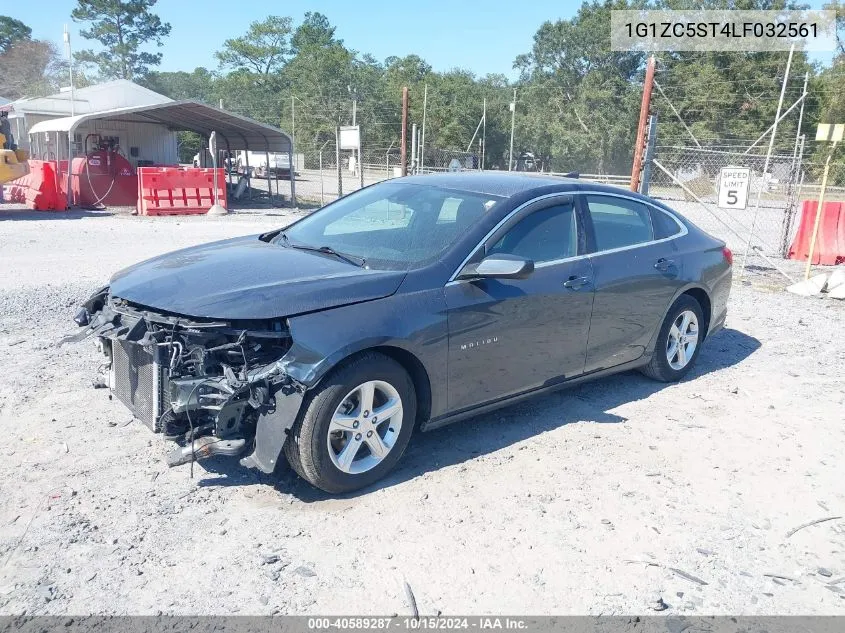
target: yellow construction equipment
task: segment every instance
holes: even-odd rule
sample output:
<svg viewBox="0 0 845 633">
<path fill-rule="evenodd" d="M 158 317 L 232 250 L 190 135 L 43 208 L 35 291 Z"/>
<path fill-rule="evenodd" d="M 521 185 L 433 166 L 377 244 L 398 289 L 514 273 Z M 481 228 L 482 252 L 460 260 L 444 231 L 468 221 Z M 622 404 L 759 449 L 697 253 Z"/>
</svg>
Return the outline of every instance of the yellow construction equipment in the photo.
<svg viewBox="0 0 845 633">
<path fill-rule="evenodd" d="M 0 185 L 22 177 L 29 173 L 29 167 L 27 162 L 28 154 L 25 150 L 16 149 L 16 150 L 6 148 L 6 137 L 0 132 L 0 165 Z"/>
<path fill-rule="evenodd" d="M 4 111 L 0 113 L 0 186 L 7 182 L 17 179 L 29 173 L 29 167 L 27 162 L 28 154 L 26 151 L 18 149 L 12 136 L 8 119 L 8 112 Z"/>
</svg>

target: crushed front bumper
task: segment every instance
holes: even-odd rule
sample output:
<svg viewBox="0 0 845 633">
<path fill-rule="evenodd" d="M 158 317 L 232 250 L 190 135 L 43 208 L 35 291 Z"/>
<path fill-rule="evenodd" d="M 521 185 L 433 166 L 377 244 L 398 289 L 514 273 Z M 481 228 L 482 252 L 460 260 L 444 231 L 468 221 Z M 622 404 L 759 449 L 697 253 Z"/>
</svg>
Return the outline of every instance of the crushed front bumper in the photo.
<svg viewBox="0 0 845 633">
<path fill-rule="evenodd" d="M 102 289 L 87 301 L 75 320 L 84 330 L 65 338 L 63 342 L 95 337 L 106 358 L 103 377 L 114 396 L 151 430 L 161 433 L 178 444 L 168 457 L 168 464 L 174 466 L 217 455 L 246 455 L 240 460 L 243 466 L 271 473 L 278 464 L 287 434 L 296 419 L 303 402 L 305 387 L 286 373 L 286 346 L 279 342 L 290 336 L 283 329 L 254 331 L 208 321 L 199 322 L 171 315 L 161 315 L 114 300 Z M 241 359 L 241 364 L 227 364 L 230 359 Z"/>
</svg>

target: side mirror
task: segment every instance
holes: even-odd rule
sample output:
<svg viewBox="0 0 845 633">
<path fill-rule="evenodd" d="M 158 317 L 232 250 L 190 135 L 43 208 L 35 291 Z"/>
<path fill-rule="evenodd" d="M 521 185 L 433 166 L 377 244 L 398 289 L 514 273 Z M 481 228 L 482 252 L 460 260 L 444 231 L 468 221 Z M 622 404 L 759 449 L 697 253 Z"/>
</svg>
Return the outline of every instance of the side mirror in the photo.
<svg viewBox="0 0 845 633">
<path fill-rule="evenodd" d="M 523 279 L 529 276 L 534 270 L 534 262 L 518 256 L 507 254 L 495 254 L 487 257 L 475 264 L 468 264 L 461 272 L 457 279 L 485 278 L 496 279 Z"/>
</svg>

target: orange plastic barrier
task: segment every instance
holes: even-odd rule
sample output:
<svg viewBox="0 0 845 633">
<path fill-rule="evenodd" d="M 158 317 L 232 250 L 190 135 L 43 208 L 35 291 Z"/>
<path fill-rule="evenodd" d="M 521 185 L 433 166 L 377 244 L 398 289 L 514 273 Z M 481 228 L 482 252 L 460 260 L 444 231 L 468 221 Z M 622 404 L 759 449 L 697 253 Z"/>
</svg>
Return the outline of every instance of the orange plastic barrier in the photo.
<svg viewBox="0 0 845 633">
<path fill-rule="evenodd" d="M 156 167 L 142 167 L 137 169 L 138 175 L 138 215 L 172 215 L 205 214 L 214 203 L 214 169 L 200 168 Z M 217 169 L 217 187 L 219 203 L 225 207 L 227 203 L 225 173 L 223 169 Z"/>
<path fill-rule="evenodd" d="M 814 251 L 812 265 L 835 265 L 845 262 L 845 202 L 825 202 L 822 212 Z M 818 201 L 804 200 L 801 217 L 798 231 L 788 251 L 788 258 L 798 260 L 807 260 L 818 206 Z"/>
<path fill-rule="evenodd" d="M 57 178 L 57 165 L 55 161 L 28 160 L 30 173 L 25 176 L 10 183 L 6 188 L 9 201 L 25 203 L 28 208 L 41 211 L 63 211 L 67 209 L 66 200 Z"/>
</svg>

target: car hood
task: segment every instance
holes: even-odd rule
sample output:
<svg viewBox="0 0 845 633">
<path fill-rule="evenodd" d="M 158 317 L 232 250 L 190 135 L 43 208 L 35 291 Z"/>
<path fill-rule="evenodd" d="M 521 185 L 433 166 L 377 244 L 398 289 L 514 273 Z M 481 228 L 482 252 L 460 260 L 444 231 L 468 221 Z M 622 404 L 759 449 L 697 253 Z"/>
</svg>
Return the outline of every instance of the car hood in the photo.
<svg viewBox="0 0 845 633">
<path fill-rule="evenodd" d="M 111 278 L 110 295 L 151 308 L 186 316 L 229 320 L 278 318 L 386 297 L 396 292 L 405 275 L 403 271 L 378 271 L 361 268 L 331 256 L 268 243 L 254 235 L 210 243 L 165 254 L 121 270 Z"/>
</svg>

